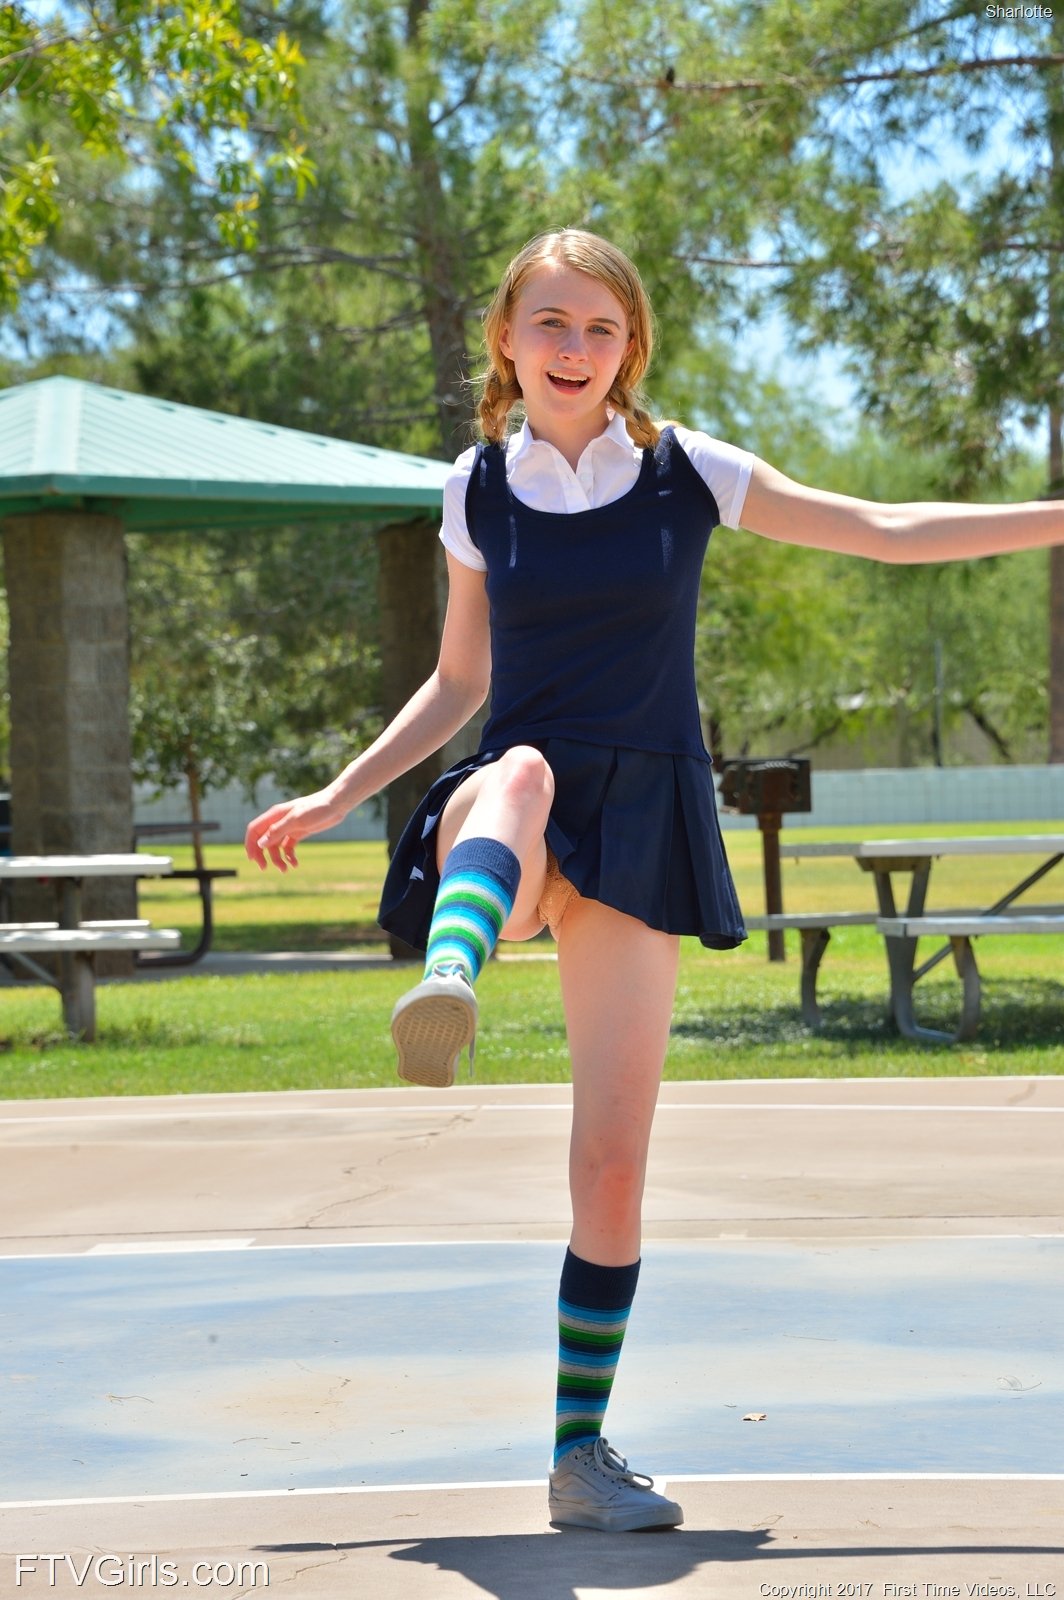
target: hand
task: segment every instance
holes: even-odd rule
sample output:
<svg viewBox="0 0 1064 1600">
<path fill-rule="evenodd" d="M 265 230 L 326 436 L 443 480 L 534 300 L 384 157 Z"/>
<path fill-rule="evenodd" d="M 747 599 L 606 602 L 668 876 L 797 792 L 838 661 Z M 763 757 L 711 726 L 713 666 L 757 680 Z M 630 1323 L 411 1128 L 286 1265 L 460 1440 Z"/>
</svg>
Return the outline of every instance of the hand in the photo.
<svg viewBox="0 0 1064 1600">
<path fill-rule="evenodd" d="M 347 813 L 326 790 L 272 806 L 249 824 L 245 834 L 245 850 L 250 860 L 265 870 L 268 864 L 267 856 L 282 873 L 298 865 L 295 845 L 306 836 L 335 826 Z"/>
</svg>

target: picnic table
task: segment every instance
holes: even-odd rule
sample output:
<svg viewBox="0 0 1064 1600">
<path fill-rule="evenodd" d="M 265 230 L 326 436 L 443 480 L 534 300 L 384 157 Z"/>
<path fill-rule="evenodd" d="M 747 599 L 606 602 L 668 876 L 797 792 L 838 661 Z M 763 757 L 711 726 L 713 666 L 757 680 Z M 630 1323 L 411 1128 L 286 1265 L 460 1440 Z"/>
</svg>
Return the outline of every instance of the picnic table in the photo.
<svg viewBox="0 0 1064 1600">
<path fill-rule="evenodd" d="M 0 922 L 0 955 L 7 962 L 60 990 L 65 1023 L 71 1035 L 91 1042 L 95 1036 L 95 956 L 102 951 L 170 950 L 179 947 L 180 937 L 178 930 L 153 928 L 144 920 L 114 921 L 83 920 L 82 911 L 82 888 L 85 878 L 159 876 L 173 871 L 170 857 L 131 853 L 125 854 L 0 856 L 0 886 L 18 878 L 53 883 L 57 914 L 54 922 Z M 59 978 L 32 958 L 47 954 L 58 957 Z"/>
<path fill-rule="evenodd" d="M 790 917 L 749 919 L 754 928 L 772 922 L 798 928 L 803 937 L 802 1012 L 814 1026 L 820 1021 L 815 992 L 817 971 L 833 926 L 873 923 L 884 940 L 889 972 L 891 1013 L 903 1036 L 928 1043 L 954 1042 L 975 1036 L 981 1005 L 981 981 L 972 946 L 973 939 L 989 935 L 1064 934 L 1064 905 L 1018 906 L 1016 901 L 1064 860 L 1064 833 L 823 842 L 781 846 L 781 857 L 794 860 L 843 855 L 853 858 L 860 869 L 873 875 L 878 907 L 877 913 L 805 913 Z M 1043 856 L 1042 862 L 989 907 L 925 912 L 933 864 L 942 858 L 979 858 L 1014 855 Z M 913 993 L 916 983 L 951 953 L 962 985 L 961 1020 L 953 1033 L 924 1027 L 915 1020 Z M 931 935 L 949 941 L 917 967 L 916 958 L 918 939 Z M 908 890 L 901 910 L 895 892 L 895 875 L 909 874 Z"/>
<path fill-rule="evenodd" d="M 201 925 L 199 937 L 191 948 L 159 954 L 137 954 L 138 963 L 146 966 L 173 967 L 193 965 L 209 952 L 213 937 L 213 908 L 212 893 L 215 880 L 239 875 L 235 869 L 196 867 L 174 869 L 167 875 L 174 879 L 196 880 L 201 904 Z M 204 833 L 219 830 L 220 824 L 214 821 L 183 821 L 172 822 L 160 821 L 134 824 L 134 849 L 141 840 L 155 838 L 178 838 L 186 835 L 195 838 Z"/>
</svg>

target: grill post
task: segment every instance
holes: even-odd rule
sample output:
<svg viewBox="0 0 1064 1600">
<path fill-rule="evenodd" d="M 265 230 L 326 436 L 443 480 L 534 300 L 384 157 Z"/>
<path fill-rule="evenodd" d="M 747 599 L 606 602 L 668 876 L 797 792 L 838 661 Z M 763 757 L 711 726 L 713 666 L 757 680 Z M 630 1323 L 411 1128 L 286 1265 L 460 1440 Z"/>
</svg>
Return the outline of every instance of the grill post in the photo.
<svg viewBox="0 0 1064 1600">
<path fill-rule="evenodd" d="M 811 810 L 811 763 L 807 758 L 759 759 L 742 758 L 726 762 L 721 772 L 720 793 L 726 809 L 757 817 L 762 839 L 763 871 L 766 913 L 771 916 L 783 913 L 783 902 L 780 857 L 780 836 L 783 814 L 789 812 L 807 812 Z M 770 930 L 767 935 L 769 961 L 776 962 L 786 960 L 783 930 Z"/>
<path fill-rule="evenodd" d="M 760 812 L 757 818 L 762 837 L 763 873 L 766 913 L 770 915 L 782 913 L 783 907 L 780 856 L 780 834 L 783 816 L 778 812 Z M 782 930 L 770 930 L 767 935 L 768 955 L 770 962 L 781 962 L 785 960 L 784 936 Z"/>
</svg>

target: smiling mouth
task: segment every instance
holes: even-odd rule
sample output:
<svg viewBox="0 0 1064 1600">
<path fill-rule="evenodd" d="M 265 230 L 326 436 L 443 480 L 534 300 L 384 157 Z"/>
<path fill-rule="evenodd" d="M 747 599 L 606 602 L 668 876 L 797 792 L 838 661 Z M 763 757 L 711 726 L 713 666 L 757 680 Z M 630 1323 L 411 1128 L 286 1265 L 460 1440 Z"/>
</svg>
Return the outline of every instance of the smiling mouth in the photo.
<svg viewBox="0 0 1064 1600">
<path fill-rule="evenodd" d="M 561 392 L 572 393 L 577 393 L 584 389 L 591 381 L 589 376 L 567 375 L 551 371 L 547 371 L 547 376 L 552 385 Z"/>
</svg>

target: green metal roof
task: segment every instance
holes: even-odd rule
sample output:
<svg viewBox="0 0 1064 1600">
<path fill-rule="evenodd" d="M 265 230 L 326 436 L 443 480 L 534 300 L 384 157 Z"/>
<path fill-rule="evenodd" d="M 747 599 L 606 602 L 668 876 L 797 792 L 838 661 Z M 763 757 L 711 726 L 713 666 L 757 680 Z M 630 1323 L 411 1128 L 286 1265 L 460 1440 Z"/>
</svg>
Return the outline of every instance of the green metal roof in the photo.
<svg viewBox="0 0 1064 1600">
<path fill-rule="evenodd" d="M 53 377 L 0 391 L 0 516 L 43 510 L 76 509 L 112 512 L 132 531 L 171 530 L 356 517 L 382 519 L 406 512 L 439 512 L 449 464 L 200 409 L 65 377 Z"/>
</svg>

